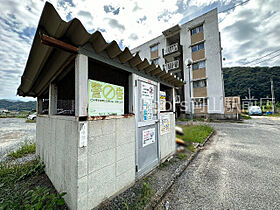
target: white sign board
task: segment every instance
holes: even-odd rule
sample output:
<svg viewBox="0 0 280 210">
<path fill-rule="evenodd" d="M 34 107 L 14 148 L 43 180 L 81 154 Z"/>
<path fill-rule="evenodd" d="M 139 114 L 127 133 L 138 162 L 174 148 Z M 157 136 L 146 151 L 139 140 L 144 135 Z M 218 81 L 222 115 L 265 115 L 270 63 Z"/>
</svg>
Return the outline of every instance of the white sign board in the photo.
<svg viewBox="0 0 280 210">
<path fill-rule="evenodd" d="M 87 146 L 88 138 L 88 123 L 86 122 L 80 122 L 79 125 L 79 147 L 85 147 Z"/>
<path fill-rule="evenodd" d="M 123 115 L 124 113 L 124 87 L 111 84 L 103 82 L 93 80 L 89 80 L 88 83 L 88 92 L 89 102 L 88 115 L 91 116 L 97 116 L 118 115 Z"/>
<path fill-rule="evenodd" d="M 160 91 L 160 111 L 166 111 L 166 92 L 164 91 Z"/>
<path fill-rule="evenodd" d="M 160 117 L 160 135 L 162 135 L 166 134 L 170 132 L 170 115 L 168 114 L 161 114 Z"/>
<path fill-rule="evenodd" d="M 143 147 L 144 147 L 155 142 L 155 137 L 156 133 L 155 132 L 155 128 L 151 128 L 149 129 L 143 130 L 142 132 L 143 138 L 142 136 L 143 140 Z"/>
<path fill-rule="evenodd" d="M 141 85 L 141 95 L 142 103 L 143 117 L 143 121 L 152 120 L 153 118 L 153 109 L 154 103 L 153 105 L 154 97 L 154 85 L 149 84 L 144 82 L 142 82 Z"/>
</svg>

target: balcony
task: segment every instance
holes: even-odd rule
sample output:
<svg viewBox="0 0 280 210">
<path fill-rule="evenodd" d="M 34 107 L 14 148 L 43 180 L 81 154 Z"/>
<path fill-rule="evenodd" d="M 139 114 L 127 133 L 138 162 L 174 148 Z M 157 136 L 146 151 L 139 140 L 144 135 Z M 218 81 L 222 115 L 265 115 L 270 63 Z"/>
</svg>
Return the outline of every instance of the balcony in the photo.
<svg viewBox="0 0 280 210">
<path fill-rule="evenodd" d="M 180 55 L 182 51 L 182 46 L 177 43 L 167 46 L 164 50 L 163 48 L 163 56 L 166 60 L 167 59 L 170 57 L 175 57 Z"/>
<path fill-rule="evenodd" d="M 180 61 L 178 60 L 174 60 L 176 61 L 172 61 L 167 63 L 163 65 L 164 69 L 168 72 L 170 71 L 172 72 L 176 72 L 174 71 L 179 69 L 180 71 L 179 67 L 180 69 Z"/>
</svg>

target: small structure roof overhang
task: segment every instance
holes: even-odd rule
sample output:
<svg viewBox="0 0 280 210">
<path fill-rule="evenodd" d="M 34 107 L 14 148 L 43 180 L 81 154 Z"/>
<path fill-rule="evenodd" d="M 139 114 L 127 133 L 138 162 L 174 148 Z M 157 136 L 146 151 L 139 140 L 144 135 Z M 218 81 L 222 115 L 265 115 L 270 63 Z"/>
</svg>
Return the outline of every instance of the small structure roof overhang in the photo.
<svg viewBox="0 0 280 210">
<path fill-rule="evenodd" d="M 89 43 L 95 52 L 92 52 L 90 57 L 97 59 L 103 57 L 107 60 L 117 60 L 119 68 L 122 64 L 127 71 L 128 68 L 137 70 L 139 73 L 154 77 L 157 81 L 170 84 L 172 86 L 178 87 L 184 85 L 184 81 L 181 79 L 170 73 L 166 72 L 157 66 L 149 63 L 145 58 L 143 62 L 137 53 L 134 57 L 128 48 L 121 50 L 115 40 L 110 43 L 107 43 L 101 33 L 98 31 L 90 35 L 79 20 L 75 18 L 68 22 L 63 21 L 51 3 L 46 2 L 42 13 L 40 19 L 29 55 L 24 72 L 21 78 L 21 83 L 18 89 L 17 94 L 21 96 L 30 96 L 35 97 L 40 96 L 52 80 L 64 70 L 65 66 L 69 64 L 75 57 L 78 52 L 86 55 Z M 160 77 L 156 77 L 155 75 L 160 75 Z"/>
</svg>

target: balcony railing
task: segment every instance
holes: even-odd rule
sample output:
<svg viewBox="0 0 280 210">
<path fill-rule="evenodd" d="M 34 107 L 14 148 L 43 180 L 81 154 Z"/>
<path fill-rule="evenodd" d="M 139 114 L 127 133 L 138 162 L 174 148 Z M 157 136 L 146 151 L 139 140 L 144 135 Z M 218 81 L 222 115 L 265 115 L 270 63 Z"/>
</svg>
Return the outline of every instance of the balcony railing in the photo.
<svg viewBox="0 0 280 210">
<path fill-rule="evenodd" d="M 164 51 L 164 56 L 165 56 L 172 53 L 177 52 L 179 50 L 179 46 L 178 43 L 177 43 L 167 46 L 165 50 Z"/>
<path fill-rule="evenodd" d="M 178 64 L 180 64 L 179 60 L 177 60 L 164 64 L 164 69 L 167 71 L 178 69 L 180 65 Z"/>
</svg>

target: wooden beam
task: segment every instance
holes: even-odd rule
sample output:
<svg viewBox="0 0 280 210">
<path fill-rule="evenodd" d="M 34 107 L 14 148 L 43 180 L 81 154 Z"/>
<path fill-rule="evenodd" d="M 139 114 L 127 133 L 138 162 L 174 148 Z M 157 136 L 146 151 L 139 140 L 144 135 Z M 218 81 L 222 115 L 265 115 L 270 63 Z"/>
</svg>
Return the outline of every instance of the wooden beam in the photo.
<svg viewBox="0 0 280 210">
<path fill-rule="evenodd" d="M 49 85 L 49 83 L 53 82 L 65 69 L 71 62 L 76 56 L 77 55 L 73 55 L 69 57 L 64 63 L 59 70 L 59 71 L 56 72 L 52 77 L 46 84 L 38 94 L 38 96 L 41 96 L 47 89 Z"/>
<path fill-rule="evenodd" d="M 78 48 L 72 45 L 59 40 L 52 37 L 48 36 L 44 34 L 42 35 L 41 36 L 41 40 L 42 44 L 43 44 L 60 49 L 61 49 L 68 52 L 76 54 L 78 53 Z"/>
</svg>

